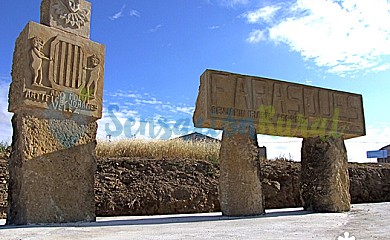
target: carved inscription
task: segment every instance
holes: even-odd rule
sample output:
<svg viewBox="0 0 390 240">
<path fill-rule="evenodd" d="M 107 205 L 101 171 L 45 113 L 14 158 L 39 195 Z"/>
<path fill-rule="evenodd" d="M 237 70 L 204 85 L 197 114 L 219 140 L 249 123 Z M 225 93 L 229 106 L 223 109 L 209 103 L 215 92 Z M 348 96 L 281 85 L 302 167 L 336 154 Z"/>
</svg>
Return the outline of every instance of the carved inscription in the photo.
<svg viewBox="0 0 390 240">
<path fill-rule="evenodd" d="M 361 95 L 319 88 L 292 83 L 256 77 L 245 76 L 223 72 L 207 70 L 202 76 L 202 82 L 207 86 L 199 88 L 207 92 L 208 99 L 207 103 L 198 104 L 194 116 L 195 127 L 209 127 L 222 130 L 226 123 L 241 124 L 254 124 L 260 134 L 278 135 L 296 137 L 302 137 L 306 134 L 310 135 L 329 134 L 340 134 L 347 138 L 364 135 L 365 131 L 362 101 Z M 206 114 L 200 114 L 200 108 L 206 108 Z"/>
<path fill-rule="evenodd" d="M 22 33 L 17 42 L 18 47 L 15 55 L 13 69 L 13 81 L 10 92 L 10 97 L 14 100 L 10 101 L 9 110 L 13 112 L 17 112 L 29 109 L 43 111 L 50 110 L 64 112 L 70 112 L 86 116 L 97 119 L 101 118 L 102 112 L 102 91 L 104 80 L 104 46 L 81 37 L 76 37 L 61 30 L 30 22 Z M 64 104 L 58 104 L 57 98 Z"/>
<path fill-rule="evenodd" d="M 89 104 L 81 97 L 73 93 L 69 92 L 60 92 L 52 90 L 49 94 L 43 92 L 39 92 L 27 89 L 24 92 L 24 98 L 31 101 L 47 104 L 48 108 L 54 110 L 79 114 L 84 113 L 90 111 L 96 111 L 99 107 L 95 104 Z"/>
<path fill-rule="evenodd" d="M 31 66 L 33 74 L 33 79 L 31 87 L 25 82 L 24 98 L 33 102 L 45 104 L 49 108 L 54 110 L 89 115 L 87 111 L 95 111 L 98 109 L 97 105 L 88 101 L 96 98 L 98 83 L 100 76 L 100 60 L 95 54 L 89 57 L 87 57 L 81 45 L 73 41 L 62 36 L 57 36 L 50 42 L 50 57 L 46 56 L 43 50 L 44 44 L 43 40 L 38 37 L 31 38 Z M 43 60 L 47 60 L 49 63 L 49 70 L 42 68 Z M 44 77 L 48 79 L 49 84 L 42 84 Z"/>
</svg>

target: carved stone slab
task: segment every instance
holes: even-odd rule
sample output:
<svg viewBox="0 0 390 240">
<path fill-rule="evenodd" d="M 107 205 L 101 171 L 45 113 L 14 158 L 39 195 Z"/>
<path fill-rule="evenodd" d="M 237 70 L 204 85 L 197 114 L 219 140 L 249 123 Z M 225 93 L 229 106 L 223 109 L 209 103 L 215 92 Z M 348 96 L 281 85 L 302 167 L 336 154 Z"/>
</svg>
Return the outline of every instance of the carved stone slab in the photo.
<svg viewBox="0 0 390 240">
<path fill-rule="evenodd" d="M 80 36 L 86 38 L 90 38 L 90 30 L 91 8 L 91 3 L 84 0 L 43 0 L 41 4 L 41 23 L 51 27 L 57 28 Z"/>
<path fill-rule="evenodd" d="M 258 77 L 248 76 L 213 70 L 206 70 L 202 75 L 196 107 L 193 120 L 195 127 L 204 128 L 239 130 L 243 125 L 254 125 L 258 134 L 294 137 L 341 136 L 345 139 L 357 137 L 365 135 L 365 126 L 362 99 L 362 95 L 275 80 Z"/>
<path fill-rule="evenodd" d="M 30 21 L 18 38 L 16 44 L 12 74 L 13 80 L 10 90 L 9 107 L 9 111 L 16 113 L 23 111 L 33 110 L 36 113 L 40 113 L 44 114 L 50 111 L 55 111 L 88 117 L 94 120 L 101 118 L 102 114 L 102 100 L 104 76 L 104 61 L 105 47 L 102 45 L 83 38 L 76 38 L 67 33 L 42 25 Z"/>
</svg>

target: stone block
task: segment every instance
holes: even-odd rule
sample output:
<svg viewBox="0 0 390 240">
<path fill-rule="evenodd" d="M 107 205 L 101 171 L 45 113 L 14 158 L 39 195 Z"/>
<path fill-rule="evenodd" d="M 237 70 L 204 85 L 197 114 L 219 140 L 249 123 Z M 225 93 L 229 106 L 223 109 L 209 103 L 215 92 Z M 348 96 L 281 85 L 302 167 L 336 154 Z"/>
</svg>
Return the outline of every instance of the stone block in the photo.
<svg viewBox="0 0 390 240">
<path fill-rule="evenodd" d="M 28 114 L 15 114 L 12 120 L 13 128 L 13 150 L 9 164 L 10 175 L 7 224 L 16 225 L 43 223 L 60 223 L 86 221 L 95 221 L 94 180 L 94 176 L 96 169 L 96 158 L 95 153 L 97 124 L 95 122 L 89 123 L 75 119 L 69 119 L 59 116 L 53 116 L 49 119 L 44 119 Z"/>
<path fill-rule="evenodd" d="M 350 210 L 350 202 L 351 200 L 349 190 L 350 183 L 349 178 L 347 152 L 342 138 L 324 137 L 316 137 L 303 139 L 302 148 L 301 165 L 302 167 L 301 172 L 302 196 L 305 210 L 320 212 L 342 212 Z"/>
<path fill-rule="evenodd" d="M 29 22 L 18 38 L 16 44 L 12 69 L 12 83 L 10 88 L 9 101 L 9 111 L 15 113 L 32 110 L 38 114 L 44 115 L 47 111 L 59 111 L 71 115 L 73 114 L 80 115 L 90 118 L 90 121 L 100 119 L 102 115 L 102 101 L 104 78 L 104 61 L 105 47 L 102 45 L 83 38 L 75 38 L 64 32 L 33 22 Z"/>
<path fill-rule="evenodd" d="M 258 156 L 257 137 L 254 129 L 250 127 L 246 127 L 236 131 L 230 131 L 224 130 L 220 152 L 220 173 L 219 194 L 222 213 L 227 216 L 243 216 L 264 214 L 264 202 L 262 192 L 262 186 L 260 178 L 260 162 Z"/>
<path fill-rule="evenodd" d="M 56 28 L 85 38 L 90 38 L 91 7 L 91 3 L 84 0 L 43 0 L 41 4 L 41 23 L 50 27 Z"/>
<path fill-rule="evenodd" d="M 227 129 L 230 125 L 249 124 L 255 127 L 258 134 L 304 138 L 329 135 L 330 136 L 341 136 L 345 139 L 364 136 L 366 132 L 365 128 L 362 95 L 310 86 L 260 77 L 243 75 L 215 70 L 206 70 L 202 75 L 200 80 L 199 93 L 193 118 L 194 126 L 200 128 L 210 128 L 218 130 Z"/>
</svg>

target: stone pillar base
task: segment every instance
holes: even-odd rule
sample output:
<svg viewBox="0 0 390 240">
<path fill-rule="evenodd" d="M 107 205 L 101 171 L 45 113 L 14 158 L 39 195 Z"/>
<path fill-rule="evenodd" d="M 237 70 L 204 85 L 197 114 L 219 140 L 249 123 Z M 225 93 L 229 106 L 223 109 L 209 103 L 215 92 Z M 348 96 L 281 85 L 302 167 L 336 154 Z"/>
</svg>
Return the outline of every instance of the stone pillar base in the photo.
<svg viewBox="0 0 390 240">
<path fill-rule="evenodd" d="M 349 184 L 348 163 L 346 150 L 343 138 L 337 138 L 329 137 L 324 140 L 319 137 L 307 138 L 303 140 L 302 147 L 302 168 L 301 173 L 302 189 L 302 196 L 305 210 L 320 212 L 342 212 L 350 210 L 350 201 Z"/>
<path fill-rule="evenodd" d="M 244 130 L 231 132 L 224 130 L 222 139 L 222 143 L 220 151 L 220 173 L 219 194 L 222 213 L 227 216 L 244 216 L 264 214 L 264 203 L 260 178 L 260 163 L 258 157 L 257 138 L 255 130 L 248 127 Z"/>
<path fill-rule="evenodd" d="M 96 160 L 95 153 L 97 124 L 68 119 L 45 119 L 26 114 L 15 114 L 12 120 L 14 132 L 12 146 L 12 153 L 9 165 L 10 174 L 7 225 L 18 225 L 48 223 L 58 223 L 88 221 L 95 221 L 94 178 L 96 167 Z"/>
</svg>

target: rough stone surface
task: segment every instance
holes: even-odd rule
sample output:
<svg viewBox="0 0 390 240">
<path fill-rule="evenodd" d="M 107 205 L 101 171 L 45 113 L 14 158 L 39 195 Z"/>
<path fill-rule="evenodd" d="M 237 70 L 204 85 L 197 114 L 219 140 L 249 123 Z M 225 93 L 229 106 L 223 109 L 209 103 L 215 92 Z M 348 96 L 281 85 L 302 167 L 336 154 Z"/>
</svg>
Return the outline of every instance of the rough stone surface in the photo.
<svg viewBox="0 0 390 240">
<path fill-rule="evenodd" d="M 218 197 L 218 181 L 219 171 L 214 164 L 200 160 L 135 160 L 127 158 L 113 159 L 98 159 L 98 171 L 96 176 L 95 193 L 97 215 L 101 216 L 138 215 L 147 215 L 181 213 L 211 212 L 216 209 L 220 209 Z"/>
<path fill-rule="evenodd" d="M 41 6 L 41 22 L 47 26 L 30 21 L 16 40 L 12 70 L 12 81 L 9 94 L 9 111 L 15 113 L 12 120 L 13 128 L 12 153 L 9 163 L 9 184 L 7 224 L 19 225 L 23 224 L 56 223 L 84 221 L 95 221 L 94 186 L 94 176 L 96 168 L 96 158 L 95 153 L 97 125 L 96 121 L 102 117 L 102 105 L 105 46 L 89 40 L 91 4 L 84 0 L 43 0 Z"/>
<path fill-rule="evenodd" d="M 12 121 L 14 130 L 13 139 L 13 150 L 9 164 L 10 179 L 9 187 L 7 224 L 57 223 L 66 222 L 95 221 L 94 184 L 94 175 L 96 168 L 96 158 L 94 152 L 96 144 L 95 140 L 97 127 L 95 122 L 86 124 L 69 119 L 41 119 L 30 115 L 20 114 L 15 114 Z"/>
<path fill-rule="evenodd" d="M 343 139 L 330 137 L 328 138 L 308 138 L 303 140 L 302 147 L 301 163 L 302 165 L 302 196 L 305 210 L 320 212 L 341 212 L 350 210 L 350 204 L 351 200 L 349 190 L 350 185 L 348 171 L 348 164 L 347 155 Z"/>
<path fill-rule="evenodd" d="M 9 97 L 9 111 L 13 113 L 31 110 L 38 114 L 37 110 L 42 110 L 41 117 L 47 117 L 48 111 L 57 111 L 80 115 L 84 116 L 91 119 L 90 121 L 100 119 L 102 115 L 102 100 L 104 80 L 104 61 L 105 47 L 102 45 L 83 38 L 76 37 L 59 30 L 42 25 L 30 21 L 17 39 L 14 53 L 12 71 L 12 80 Z M 95 57 L 99 60 L 97 65 L 92 64 Z"/>
<path fill-rule="evenodd" d="M 121 159 L 113 158 L 100 158 L 97 162 L 97 171 L 95 177 L 95 200 L 97 216 L 144 215 L 188 213 L 221 211 L 218 197 L 219 169 L 218 165 L 202 160 L 182 160 L 176 159 L 154 160 L 125 158 Z M 266 209 L 298 207 L 302 207 L 300 191 L 300 162 L 282 161 L 272 161 L 261 162 L 261 168 L 263 179 L 262 188 L 265 199 Z M 349 167 L 351 203 L 359 203 L 390 202 L 390 164 L 356 164 L 350 163 Z M 8 177 L 8 159 L 0 159 L 0 217 L 6 218 Z M 185 200 L 181 199 L 181 191 L 189 192 L 190 198 Z M 177 185 L 181 187 L 179 191 L 176 191 Z"/>
<path fill-rule="evenodd" d="M 219 196 L 221 208 L 223 214 L 229 216 L 258 215 L 264 213 L 264 202 L 260 177 L 260 162 L 258 157 L 257 138 L 255 131 L 250 126 L 237 131 L 230 131 L 224 130 L 222 138 L 222 142 L 220 152 L 220 173 Z"/>
<path fill-rule="evenodd" d="M 8 157 L 6 161 L 6 159 L 0 159 L 0 218 L 6 218 L 7 209 L 8 203 L 7 205 L 8 191 L 9 174 L 8 169 Z"/>
<path fill-rule="evenodd" d="M 91 3 L 84 0 L 43 0 L 41 4 L 41 24 L 56 28 L 86 38 L 90 38 L 90 30 L 91 8 Z"/>
<path fill-rule="evenodd" d="M 296 137 L 305 138 L 329 135 L 334 136 L 342 135 L 344 139 L 348 139 L 365 135 L 365 130 L 363 106 L 361 95 L 276 80 L 207 69 L 201 76 L 198 97 L 193 118 L 194 126 L 199 128 L 226 129 L 232 122 L 238 124 L 244 123 L 249 124 L 256 128 L 257 133 L 278 136 Z"/>
</svg>

